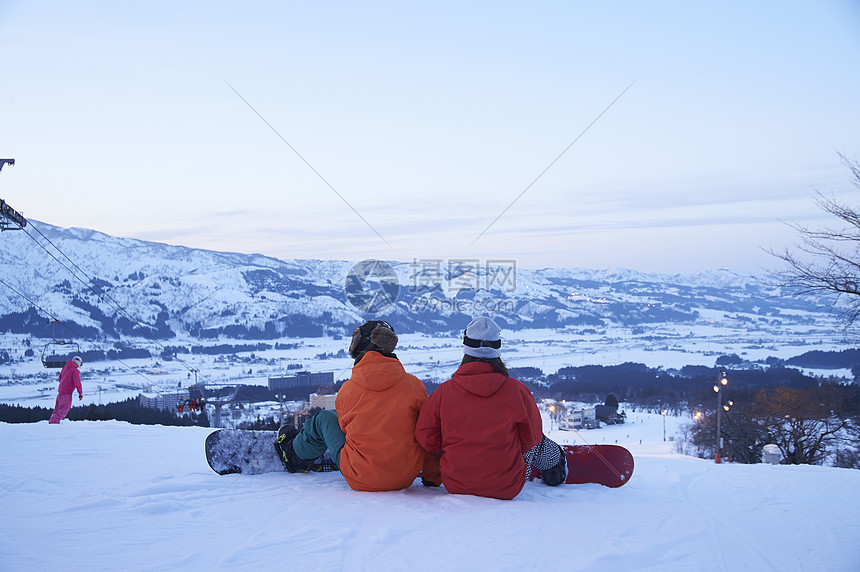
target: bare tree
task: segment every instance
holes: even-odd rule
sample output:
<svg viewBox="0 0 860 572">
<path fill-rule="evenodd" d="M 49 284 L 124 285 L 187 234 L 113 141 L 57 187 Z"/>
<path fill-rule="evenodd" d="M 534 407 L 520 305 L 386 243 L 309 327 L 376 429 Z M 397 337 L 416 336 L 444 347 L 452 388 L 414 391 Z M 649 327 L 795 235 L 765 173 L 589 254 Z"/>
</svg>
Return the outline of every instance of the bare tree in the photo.
<svg viewBox="0 0 860 572">
<path fill-rule="evenodd" d="M 737 403 L 723 417 L 720 434 L 725 440 L 724 452 L 726 456 L 743 463 L 759 463 L 763 446 L 769 443 L 776 444 L 783 453 L 783 464 L 822 464 L 835 449 L 841 451 L 843 463 L 854 463 L 849 456 L 857 445 L 844 430 L 852 428 L 850 418 L 857 415 L 857 405 L 860 388 L 835 384 L 799 389 L 781 387 L 760 390 L 751 404 Z M 689 427 L 691 444 L 697 446 L 703 457 L 713 457 L 716 440 L 716 412 L 709 412 L 701 417 Z"/>
<path fill-rule="evenodd" d="M 752 464 L 760 462 L 762 447 L 769 442 L 768 427 L 758 421 L 753 414 L 752 403 L 736 403 L 731 410 L 722 414 L 722 421 L 720 435 L 724 440 L 722 452 L 725 458 L 729 458 L 737 462 Z M 700 457 L 705 458 L 714 458 L 716 442 L 716 411 L 711 412 L 702 412 L 691 425 L 687 427 L 689 442 L 696 447 Z"/>
<path fill-rule="evenodd" d="M 834 453 L 834 459 L 833 466 L 841 468 L 845 468 L 860 469 L 860 415 L 855 415 L 846 428 L 845 435 L 836 445 Z"/>
<path fill-rule="evenodd" d="M 760 391 L 753 408 L 758 422 L 765 427 L 768 434 L 768 440 L 778 446 L 782 452 L 785 464 L 822 464 L 829 452 L 838 441 L 840 431 L 845 428 L 847 422 L 844 416 L 836 415 L 827 399 L 827 391 L 818 388 L 798 389 L 779 387 L 769 393 Z"/>
<path fill-rule="evenodd" d="M 795 248 L 769 252 L 787 264 L 787 270 L 777 271 L 776 275 L 782 286 L 806 294 L 822 294 L 834 296 L 834 303 L 842 300 L 845 304 L 844 317 L 846 326 L 850 326 L 860 318 L 860 210 L 850 206 L 835 197 L 828 197 L 818 191 L 816 202 L 823 211 L 836 217 L 839 223 L 837 227 L 816 229 L 799 224 L 792 224 L 799 234 L 801 242 Z M 860 163 L 851 160 L 840 154 L 841 161 L 851 172 L 853 185 L 860 190 Z"/>
</svg>

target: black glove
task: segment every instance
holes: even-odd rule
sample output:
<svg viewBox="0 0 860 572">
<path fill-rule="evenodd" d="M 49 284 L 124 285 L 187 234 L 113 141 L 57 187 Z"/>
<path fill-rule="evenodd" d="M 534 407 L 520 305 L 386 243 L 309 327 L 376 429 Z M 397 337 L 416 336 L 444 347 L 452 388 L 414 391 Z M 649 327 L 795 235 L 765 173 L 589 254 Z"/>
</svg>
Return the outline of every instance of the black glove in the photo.
<svg viewBox="0 0 860 572">
<path fill-rule="evenodd" d="M 421 478 L 422 484 L 423 486 L 430 487 L 439 487 L 440 485 L 426 479 L 422 476 Z"/>
</svg>

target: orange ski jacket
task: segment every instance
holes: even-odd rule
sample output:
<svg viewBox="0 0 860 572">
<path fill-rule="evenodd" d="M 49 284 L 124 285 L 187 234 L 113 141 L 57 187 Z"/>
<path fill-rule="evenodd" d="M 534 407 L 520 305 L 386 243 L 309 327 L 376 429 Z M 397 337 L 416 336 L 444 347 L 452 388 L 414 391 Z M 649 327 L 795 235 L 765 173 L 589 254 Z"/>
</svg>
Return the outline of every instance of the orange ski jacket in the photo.
<svg viewBox="0 0 860 572">
<path fill-rule="evenodd" d="M 372 351 L 366 353 L 353 368 L 351 377 L 338 392 L 335 403 L 340 427 L 346 435 L 346 441 L 340 456 L 340 470 L 351 489 L 365 491 L 382 491 L 403 489 L 411 485 L 422 469 L 424 478 L 437 483 L 441 483 L 437 459 L 424 451 L 415 439 L 414 432 L 420 409 L 428 394 L 423 384 L 417 377 L 406 372 L 398 359 Z"/>
</svg>

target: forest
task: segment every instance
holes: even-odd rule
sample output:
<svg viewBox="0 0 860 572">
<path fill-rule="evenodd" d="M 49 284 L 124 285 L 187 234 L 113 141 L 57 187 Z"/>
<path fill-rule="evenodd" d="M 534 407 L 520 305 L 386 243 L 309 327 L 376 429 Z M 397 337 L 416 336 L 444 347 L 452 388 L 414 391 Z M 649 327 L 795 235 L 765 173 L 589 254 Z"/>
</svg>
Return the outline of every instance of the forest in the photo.
<svg viewBox="0 0 860 572">
<path fill-rule="evenodd" d="M 87 420 L 91 421 L 118 420 L 141 425 L 187 426 L 193 425 L 209 427 L 210 423 L 205 410 L 179 416 L 171 412 L 141 406 L 137 398 L 130 398 L 123 401 L 100 405 L 92 404 L 85 407 L 72 407 L 66 419 L 74 421 Z M 25 407 L 0 403 L 0 422 L 15 423 L 31 423 L 49 420 L 53 408 L 35 407 Z"/>
</svg>

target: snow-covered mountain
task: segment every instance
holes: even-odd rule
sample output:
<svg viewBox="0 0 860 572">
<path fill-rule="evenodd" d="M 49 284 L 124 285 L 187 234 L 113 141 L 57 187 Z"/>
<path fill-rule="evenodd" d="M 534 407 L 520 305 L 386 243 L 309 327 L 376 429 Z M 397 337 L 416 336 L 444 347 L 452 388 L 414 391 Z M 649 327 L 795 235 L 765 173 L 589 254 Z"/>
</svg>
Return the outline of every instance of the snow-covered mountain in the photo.
<svg viewBox="0 0 860 572">
<path fill-rule="evenodd" d="M 624 326 L 641 331 L 661 322 L 679 325 L 713 324 L 715 320 L 734 320 L 764 331 L 805 324 L 834 323 L 830 309 L 811 299 L 786 296 L 759 278 L 723 270 L 687 275 L 657 275 L 616 268 L 597 270 L 551 268 L 531 270 L 516 266 L 516 262 L 422 260 L 389 263 L 395 275 L 385 291 L 385 267 L 364 273 L 353 268 L 357 261 L 281 260 L 261 255 L 217 252 L 109 236 L 92 230 L 59 228 L 35 221 L 22 232 L 5 232 L 0 239 L 0 331 L 50 337 L 49 316 L 59 319 L 76 335 L 106 339 L 142 335 L 168 341 L 177 335 L 199 338 L 268 339 L 348 334 L 359 321 L 377 316 L 393 321 L 401 332 L 452 333 L 477 314 L 492 314 L 510 329 L 580 329 Z M 382 293 L 383 304 L 361 306 L 365 300 Z"/>
</svg>

